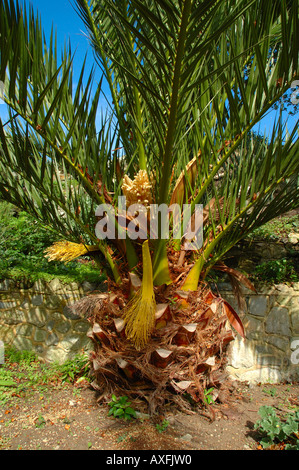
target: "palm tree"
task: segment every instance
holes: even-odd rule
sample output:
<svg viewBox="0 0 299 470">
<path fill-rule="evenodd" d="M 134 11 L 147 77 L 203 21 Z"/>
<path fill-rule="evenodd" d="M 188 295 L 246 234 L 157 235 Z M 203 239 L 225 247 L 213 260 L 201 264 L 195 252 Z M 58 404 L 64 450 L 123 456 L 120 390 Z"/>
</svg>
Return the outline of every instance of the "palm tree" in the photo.
<svg viewBox="0 0 299 470">
<path fill-rule="evenodd" d="M 203 398 L 205 387 L 221 383 L 222 352 L 234 336 L 233 329 L 244 336 L 242 322 L 232 307 L 208 286 L 206 278 L 211 269 L 221 270 L 254 290 L 248 279 L 224 264 L 225 256 L 232 247 L 256 228 L 298 205 L 298 123 L 289 131 L 281 113 L 277 115 L 270 137 L 254 138 L 254 129 L 298 78 L 298 5 L 296 1 L 230 0 L 142 0 L 74 0 L 73 3 L 85 24 L 95 60 L 111 90 L 106 109 L 101 115 L 101 126 L 95 125 L 103 83 L 94 84 L 92 70 L 85 81 L 85 62 L 74 88 L 71 49 L 66 47 L 59 62 L 54 34 L 46 44 L 39 17 L 12 0 L 0 0 L 0 79 L 4 85 L 3 98 L 10 110 L 9 122 L 0 123 L 0 189 L 2 197 L 32 214 L 59 233 L 62 241 L 48 249 L 49 259 L 69 260 L 88 253 L 106 273 L 109 280 L 107 293 L 85 297 L 76 309 L 92 322 L 89 334 L 95 345 L 91 360 L 96 386 L 104 392 L 106 387 L 145 396 L 153 409 L 171 395 L 178 402 L 186 391 L 197 401 Z M 162 237 L 163 220 L 158 217 L 156 236 L 150 238 L 151 205 L 190 205 L 183 225 L 178 215 L 171 217 L 169 237 Z M 188 224 L 194 223 L 199 205 L 203 207 L 202 243 L 194 250 L 186 249 Z M 127 206 L 138 203 L 145 207 L 145 224 L 132 229 L 137 213 L 124 212 L 120 196 L 126 196 Z M 94 228 L 110 222 L 118 235 L 112 239 Z"/>
</svg>

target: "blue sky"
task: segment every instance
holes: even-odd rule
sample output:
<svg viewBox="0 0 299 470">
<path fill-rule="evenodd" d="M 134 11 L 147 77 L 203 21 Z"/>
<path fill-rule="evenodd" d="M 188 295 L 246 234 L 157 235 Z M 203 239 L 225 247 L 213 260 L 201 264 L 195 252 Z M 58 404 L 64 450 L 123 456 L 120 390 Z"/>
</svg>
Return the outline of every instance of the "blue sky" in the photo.
<svg viewBox="0 0 299 470">
<path fill-rule="evenodd" d="M 25 5 L 32 5 L 35 11 L 39 12 L 43 29 L 45 33 L 46 41 L 50 36 L 52 24 L 57 35 L 58 58 L 59 56 L 59 50 L 63 49 L 65 43 L 70 40 L 73 54 L 75 54 L 74 61 L 74 81 L 79 76 L 84 58 L 87 52 L 86 76 L 95 64 L 91 47 L 89 46 L 88 39 L 84 35 L 86 32 L 84 24 L 74 7 L 74 3 L 68 0 L 25 0 Z M 7 115 L 4 105 L 0 105 L 0 115 L 4 120 Z M 99 67 L 96 67 L 95 80 L 100 80 L 101 74 Z M 23 0 L 19 1 L 22 5 Z M 103 90 L 108 90 L 107 88 Z"/>
<path fill-rule="evenodd" d="M 80 73 L 81 65 L 86 53 L 87 53 L 87 64 L 86 71 L 89 71 L 94 64 L 94 60 L 91 48 L 88 43 L 88 39 L 84 36 L 85 30 L 85 25 L 73 7 L 74 2 L 67 0 L 25 0 L 25 3 L 33 5 L 34 9 L 39 11 L 41 18 L 43 28 L 45 32 L 46 38 L 50 37 L 52 23 L 57 32 L 58 50 L 63 48 L 65 41 L 71 40 L 72 51 L 75 52 L 74 67 L 74 72 Z M 259 127 L 254 128 L 262 134 L 271 132 L 275 117 L 275 112 L 271 112 L 267 117 L 260 122 Z M 288 121 L 288 128 L 291 130 L 294 126 L 298 116 L 289 116 Z M 0 115 L 4 120 L 7 115 L 5 109 L 5 105 L 0 105 Z M 99 68 L 97 66 L 95 80 L 99 80 L 101 75 Z M 101 103 L 104 105 L 104 99 Z M 73 74 L 76 78 L 76 73 Z"/>
<path fill-rule="evenodd" d="M 87 51 L 88 57 L 87 70 L 91 68 L 94 64 L 94 60 L 91 48 L 88 43 L 88 39 L 83 35 L 86 33 L 85 26 L 74 6 L 74 2 L 67 0 L 24 0 L 27 5 L 31 4 L 34 8 L 40 14 L 43 28 L 45 32 L 46 38 L 50 38 L 52 23 L 57 33 L 58 48 L 63 47 L 64 43 L 70 39 L 72 47 L 72 51 L 75 52 L 75 56 L 74 69 L 80 71 L 82 62 Z"/>
</svg>

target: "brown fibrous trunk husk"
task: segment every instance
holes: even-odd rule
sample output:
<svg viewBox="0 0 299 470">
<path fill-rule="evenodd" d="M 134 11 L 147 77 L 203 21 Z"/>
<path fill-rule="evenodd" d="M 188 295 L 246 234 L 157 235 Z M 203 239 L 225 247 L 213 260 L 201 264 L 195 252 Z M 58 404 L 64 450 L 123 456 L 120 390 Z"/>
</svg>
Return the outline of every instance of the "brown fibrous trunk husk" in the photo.
<svg viewBox="0 0 299 470">
<path fill-rule="evenodd" d="M 74 305 L 76 313 L 90 321 L 91 328 L 88 335 L 93 341 L 94 349 L 90 354 L 91 371 L 93 378 L 92 386 L 99 392 L 99 400 L 108 400 L 112 393 L 119 396 L 125 395 L 133 399 L 141 399 L 146 401 L 151 415 L 161 410 L 166 403 L 175 405 L 186 412 L 192 412 L 194 403 L 205 403 L 204 391 L 212 387 L 216 390 L 222 385 L 225 378 L 226 347 L 234 338 L 234 334 L 229 324 L 222 306 L 222 299 L 203 282 L 196 292 L 180 292 L 173 286 L 165 288 L 156 288 L 156 304 L 169 304 L 171 314 L 164 326 L 154 329 L 145 348 L 139 351 L 126 337 L 125 329 L 117 330 L 115 319 L 122 319 L 122 311 L 127 302 L 128 285 L 124 283 L 122 287 L 108 293 L 92 294 L 85 297 Z M 157 357 L 161 348 L 170 353 L 165 355 L 170 359 L 159 361 Z"/>
</svg>

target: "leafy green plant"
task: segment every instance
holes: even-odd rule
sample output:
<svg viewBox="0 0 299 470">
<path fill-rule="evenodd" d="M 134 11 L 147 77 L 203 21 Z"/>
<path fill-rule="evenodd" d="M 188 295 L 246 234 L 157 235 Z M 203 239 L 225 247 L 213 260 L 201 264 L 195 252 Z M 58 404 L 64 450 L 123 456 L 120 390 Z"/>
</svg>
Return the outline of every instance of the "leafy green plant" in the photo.
<svg viewBox="0 0 299 470">
<path fill-rule="evenodd" d="M 125 433 L 117 438 L 117 442 L 119 443 L 127 439 L 129 433 L 127 432 L 125 432 Z"/>
<path fill-rule="evenodd" d="M 213 393 L 214 389 L 214 387 L 210 387 L 212 388 L 206 389 L 204 391 L 204 403 L 208 404 L 214 403 Z"/>
<path fill-rule="evenodd" d="M 7 374 L 7 372 L 4 372 L 0 371 L 2 372 L 0 375 L 1 379 L 0 380 L 0 391 L 1 389 L 1 388 L 12 387 L 16 387 L 17 385 L 17 383 L 12 379 L 10 374 Z"/>
<path fill-rule="evenodd" d="M 5 351 L 5 360 L 11 363 L 26 364 L 28 365 L 35 361 L 37 361 L 37 357 L 35 352 L 30 350 L 16 350 L 15 348 L 11 348 L 7 347 Z"/>
<path fill-rule="evenodd" d="M 284 420 L 282 420 L 278 417 L 274 408 L 270 406 L 263 406 L 258 410 L 261 417 L 256 423 L 254 427 L 259 430 L 263 437 L 260 442 L 264 449 L 274 444 L 283 442 L 286 443 L 285 450 L 299 450 L 299 411 L 288 414 Z"/>
<path fill-rule="evenodd" d="M 42 393 L 46 391 L 49 384 L 71 383 L 78 382 L 83 379 L 89 379 L 89 366 L 87 357 L 83 354 L 78 354 L 72 359 L 68 360 L 62 364 L 55 363 L 47 364 L 41 362 L 33 351 L 18 351 L 13 348 L 7 348 L 5 355 L 5 362 L 0 368 L 0 405 L 3 405 L 15 397 L 20 398 L 36 390 Z"/>
<path fill-rule="evenodd" d="M 41 414 L 41 412 L 38 416 L 38 417 L 35 423 L 35 427 L 40 428 L 44 427 L 46 423 L 45 419 Z"/>
<path fill-rule="evenodd" d="M 33 217 L 22 211 L 17 211 L 13 213 L 14 209 L 12 205 L 8 206 L 2 202 L 1 205 L 7 207 L 7 215 L 0 220 L 0 231 L 1 235 L 0 244 L 1 259 L 3 256 L 8 267 L 18 264 L 27 259 L 31 259 L 35 261 L 40 258 L 43 258 L 42 252 L 49 244 L 57 240 L 57 235 L 45 227 Z"/>
<path fill-rule="evenodd" d="M 252 239 L 269 239 L 276 240 L 287 237 L 290 232 L 299 232 L 299 214 L 289 216 L 282 216 L 268 222 L 262 226 L 253 231 L 248 237 Z"/>
<path fill-rule="evenodd" d="M 158 432 L 160 433 L 164 432 L 167 429 L 169 425 L 169 421 L 165 419 L 164 419 L 161 424 L 157 423 L 155 426 Z"/>
<path fill-rule="evenodd" d="M 61 239 L 98 247 L 97 258 L 117 284 L 122 284 L 122 273 L 131 270 L 140 262 L 138 244 L 127 237 L 121 244 L 117 239 L 98 239 L 94 231 L 96 206 L 110 202 L 118 215 L 118 196 L 125 193 L 124 176 L 135 178 L 141 172 L 155 176 L 151 189 L 153 202 L 160 204 L 191 202 L 192 214 L 197 204 L 204 204 L 209 215 L 205 223 L 203 246 L 188 260 L 186 290 L 196 290 L 199 282 L 238 241 L 270 220 L 298 206 L 297 176 L 298 170 L 298 142 L 296 124 L 289 132 L 279 112 L 268 138 L 257 139 L 253 131 L 263 118 L 292 86 L 298 75 L 298 44 L 292 39 L 298 30 L 298 12 L 296 2 L 274 2 L 274 6 L 260 0 L 252 0 L 199 2 L 195 0 L 146 2 L 132 1 L 123 2 L 74 0 L 74 4 L 85 25 L 111 97 L 101 122 L 97 125 L 103 81 L 93 88 L 93 70 L 85 79 L 86 63 L 82 65 L 76 87 L 68 86 L 74 82 L 71 49 L 66 47 L 61 56 L 53 34 L 48 44 L 33 9 L 24 12 L 19 1 L 0 1 L 1 31 L 0 49 L 4 51 L 0 70 L 4 85 L 3 100 L 11 111 L 9 122 L 0 125 L 1 140 L 0 153 L 0 191 L 3 198 L 32 214 L 59 233 Z M 155 285 L 169 284 L 172 278 L 168 257 L 173 235 L 166 240 L 159 231 L 157 242 L 151 247 L 153 259 L 153 281 Z M 177 250 L 181 249 L 181 237 L 173 241 Z M 119 260 L 120 251 L 125 255 Z"/>
<path fill-rule="evenodd" d="M 264 387 L 262 391 L 267 394 L 273 397 L 277 394 L 277 392 L 276 388 L 273 387 L 269 389 L 265 388 Z"/>
<path fill-rule="evenodd" d="M 57 371 L 61 374 L 61 378 L 63 382 L 74 382 L 78 377 L 88 379 L 89 373 L 89 361 L 86 355 L 81 354 L 77 354 L 71 359 L 66 361 L 62 364 L 57 366 Z"/>
<path fill-rule="evenodd" d="M 282 258 L 284 259 L 272 260 L 268 261 L 256 266 L 254 276 L 259 280 L 265 282 L 273 283 L 290 282 L 297 282 L 299 279 L 299 274 L 295 266 L 294 262 L 290 259 Z"/>
<path fill-rule="evenodd" d="M 128 421 L 132 419 L 132 418 L 136 418 L 136 412 L 131 406 L 130 408 L 131 402 L 128 401 L 128 396 L 124 396 L 117 398 L 113 393 L 111 402 L 108 404 L 110 408 L 109 413 L 108 411 L 108 416 L 114 416 L 112 417 L 123 419 Z"/>
</svg>

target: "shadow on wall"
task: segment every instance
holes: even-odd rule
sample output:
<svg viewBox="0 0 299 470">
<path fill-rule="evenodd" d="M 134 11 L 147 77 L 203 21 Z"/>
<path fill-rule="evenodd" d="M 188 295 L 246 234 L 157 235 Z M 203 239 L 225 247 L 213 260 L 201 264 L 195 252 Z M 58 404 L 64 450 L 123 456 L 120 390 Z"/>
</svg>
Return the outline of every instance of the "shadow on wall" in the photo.
<svg viewBox="0 0 299 470">
<path fill-rule="evenodd" d="M 57 361 L 62 363 L 81 351 L 87 351 L 93 348 L 91 341 L 86 335 L 89 325 L 87 321 L 75 315 L 71 308 L 72 304 L 90 292 L 105 291 L 105 284 L 98 284 L 89 282 L 64 284 L 57 279 L 47 282 L 40 280 L 36 282 L 29 288 L 10 279 L 5 279 L 0 284 L 0 341 L 4 342 L 4 347 L 12 346 L 19 350 L 33 350 L 39 358 L 47 362 Z"/>
<path fill-rule="evenodd" d="M 267 383 L 268 382 L 277 383 L 283 381 L 299 381 L 299 285 L 297 281 L 292 287 L 282 284 L 275 285 L 271 287 L 264 287 L 257 295 L 244 288 L 245 307 L 243 312 L 241 312 L 231 291 L 229 285 L 219 285 L 221 293 L 233 306 L 239 314 L 244 324 L 246 336 L 245 340 L 238 336 L 228 347 L 228 361 L 227 370 L 232 377 L 242 381 Z"/>
<path fill-rule="evenodd" d="M 64 284 L 56 278 L 50 282 L 38 281 L 30 288 L 18 285 L 14 281 L 7 279 L 0 283 L 0 340 L 7 346 L 13 346 L 20 350 L 34 350 L 39 358 L 47 362 L 57 361 L 61 363 L 71 358 L 80 351 L 88 351 L 93 349 L 93 345 L 86 334 L 89 328 L 89 322 L 76 316 L 71 308 L 72 304 L 90 292 L 103 292 L 106 284 L 96 284 L 87 282 Z M 245 288 L 244 292 L 245 306 L 244 311 L 240 312 L 230 285 L 223 283 L 218 285 L 220 293 L 239 313 L 245 327 L 246 337 L 245 341 L 238 336 L 229 346 L 227 370 L 232 377 L 242 381 L 267 383 L 271 382 L 276 383 L 286 380 L 299 381 L 299 283 L 294 283 L 292 287 L 282 284 L 262 289 L 257 295 Z"/>
</svg>

